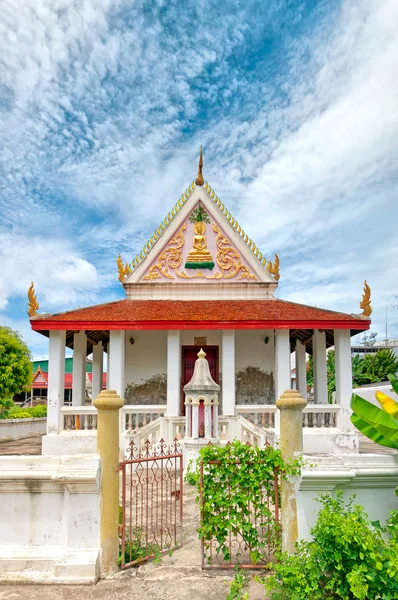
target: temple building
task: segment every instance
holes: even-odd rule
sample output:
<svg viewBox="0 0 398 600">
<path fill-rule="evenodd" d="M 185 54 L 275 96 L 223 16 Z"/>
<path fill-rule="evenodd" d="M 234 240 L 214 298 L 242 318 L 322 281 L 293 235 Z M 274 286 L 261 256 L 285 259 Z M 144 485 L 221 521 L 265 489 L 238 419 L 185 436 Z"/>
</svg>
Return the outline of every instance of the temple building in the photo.
<svg viewBox="0 0 398 600">
<path fill-rule="evenodd" d="M 188 436 L 189 424 L 185 423 L 186 406 L 184 388 L 191 380 L 199 351 L 203 349 L 213 382 L 218 385 L 218 427 L 221 440 L 237 437 L 256 443 L 279 435 L 279 418 L 275 403 L 284 390 L 291 388 L 291 353 L 295 353 L 296 385 L 302 396 L 307 396 L 306 355 L 312 355 L 314 367 L 314 402 L 305 409 L 303 419 L 305 451 L 358 452 L 358 440 L 350 420 L 350 403 L 352 384 L 350 337 L 370 328 L 370 291 L 366 283 L 361 314 L 347 314 L 286 301 L 277 297 L 279 274 L 279 257 L 265 258 L 203 177 L 203 159 L 201 150 L 198 175 L 170 211 L 133 262 L 124 262 L 119 254 L 117 262 L 119 279 L 125 291 L 125 299 L 55 314 L 37 314 L 38 305 L 32 285 L 29 291 L 31 324 L 33 330 L 49 337 L 48 408 L 47 434 L 43 441 L 43 453 L 75 452 L 95 449 L 95 408 L 84 406 L 85 358 L 93 353 L 92 382 L 93 398 L 101 391 L 103 376 L 103 353 L 107 352 L 107 385 L 125 399 L 125 406 L 121 413 L 121 434 L 128 439 L 139 433 L 155 440 L 159 436 Z M 64 407 L 64 363 L 65 347 L 73 348 L 73 407 Z M 336 378 L 336 404 L 328 403 L 326 351 L 331 345 L 335 348 Z"/>
</svg>

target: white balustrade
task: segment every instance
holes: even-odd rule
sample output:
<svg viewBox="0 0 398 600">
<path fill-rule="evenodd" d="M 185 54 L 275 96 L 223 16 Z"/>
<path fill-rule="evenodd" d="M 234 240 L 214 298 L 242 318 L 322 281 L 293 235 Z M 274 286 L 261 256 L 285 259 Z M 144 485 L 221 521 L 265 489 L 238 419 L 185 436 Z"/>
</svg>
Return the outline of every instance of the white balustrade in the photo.
<svg viewBox="0 0 398 600">
<path fill-rule="evenodd" d="M 60 410 L 62 415 L 61 422 L 62 428 L 64 432 L 88 431 L 93 432 L 97 430 L 97 409 L 92 406 L 63 406 Z"/>
<path fill-rule="evenodd" d="M 274 429 L 275 425 L 275 416 L 277 409 L 275 405 L 237 405 L 236 410 L 237 414 L 242 416 L 255 425 L 267 429 Z"/>
<path fill-rule="evenodd" d="M 333 404 L 308 404 L 303 411 L 303 427 L 328 429 L 333 428 L 337 428 L 337 416 L 340 410 L 340 406 Z M 242 416 L 252 423 L 252 424 L 265 429 L 274 429 L 275 425 L 275 414 L 277 410 L 274 405 L 241 405 L 236 407 L 237 414 Z"/>
<path fill-rule="evenodd" d="M 303 410 L 303 427 L 314 428 L 321 428 L 326 429 L 337 428 L 337 415 L 341 409 L 340 405 L 330 404 L 308 404 Z"/>
<path fill-rule="evenodd" d="M 122 434 L 126 432 L 134 433 L 159 418 L 164 416 L 167 409 L 167 405 L 125 405 L 120 412 L 120 433 Z"/>
</svg>

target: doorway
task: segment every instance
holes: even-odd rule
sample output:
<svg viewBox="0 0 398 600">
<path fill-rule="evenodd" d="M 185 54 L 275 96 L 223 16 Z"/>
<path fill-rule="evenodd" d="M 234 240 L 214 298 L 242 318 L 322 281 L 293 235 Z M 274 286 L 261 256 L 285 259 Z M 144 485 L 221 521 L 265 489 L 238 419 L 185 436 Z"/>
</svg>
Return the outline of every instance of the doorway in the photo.
<svg viewBox="0 0 398 600">
<path fill-rule="evenodd" d="M 183 390 L 184 386 L 190 381 L 193 375 L 195 363 L 197 359 L 197 355 L 200 350 L 200 346 L 182 346 L 182 358 L 181 381 L 181 407 L 180 414 L 185 416 L 185 398 Z M 208 360 L 210 373 L 214 381 L 219 385 L 219 346 L 203 346 L 203 349 L 206 354 L 206 359 Z"/>
</svg>

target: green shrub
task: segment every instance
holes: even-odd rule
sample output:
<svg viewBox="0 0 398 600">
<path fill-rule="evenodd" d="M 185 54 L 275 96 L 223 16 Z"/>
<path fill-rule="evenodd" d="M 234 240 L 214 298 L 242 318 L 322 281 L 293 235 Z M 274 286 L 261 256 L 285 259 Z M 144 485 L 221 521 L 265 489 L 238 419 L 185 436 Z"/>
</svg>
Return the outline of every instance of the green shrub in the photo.
<svg viewBox="0 0 398 600">
<path fill-rule="evenodd" d="M 190 485 L 197 486 L 197 485 L 199 481 L 199 468 L 198 464 L 193 465 L 193 459 L 190 459 L 184 479 L 184 481 Z"/>
<path fill-rule="evenodd" d="M 362 507 L 351 500 L 345 505 L 341 492 L 337 492 L 336 499 L 324 494 L 319 497 L 323 507 L 319 513 L 317 523 L 311 531 L 313 538 L 310 542 L 303 541 L 297 544 L 295 555 L 281 554 L 275 568 L 275 574 L 265 581 L 266 588 L 270 594 L 270 600 L 324 600 L 331 599 L 354 600 L 393 600 L 398 598 L 398 511 L 393 512 L 386 527 L 382 528 L 379 523 L 370 524 Z"/>
<path fill-rule="evenodd" d="M 1 413 L 1 418 L 6 419 L 12 419 L 35 418 L 42 418 L 47 416 L 47 407 L 43 405 L 38 405 L 34 407 L 25 407 L 21 408 L 13 404 L 9 410 L 5 413 Z"/>
</svg>

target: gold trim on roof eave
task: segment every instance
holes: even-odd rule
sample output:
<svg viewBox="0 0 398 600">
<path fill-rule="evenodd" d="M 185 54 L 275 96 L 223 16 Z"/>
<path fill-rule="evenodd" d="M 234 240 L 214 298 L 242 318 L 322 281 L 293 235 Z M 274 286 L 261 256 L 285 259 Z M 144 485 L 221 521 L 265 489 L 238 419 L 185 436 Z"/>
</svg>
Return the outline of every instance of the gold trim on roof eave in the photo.
<svg viewBox="0 0 398 600">
<path fill-rule="evenodd" d="M 205 182 L 203 187 L 208 193 L 213 201 L 238 234 L 240 235 L 242 239 L 247 245 L 253 254 L 258 260 L 262 266 L 266 268 L 269 273 L 274 277 L 275 281 L 279 281 L 280 277 L 279 268 L 279 258 L 277 254 L 275 254 L 274 262 L 270 261 L 267 261 L 266 257 L 261 253 L 259 249 L 255 244 L 248 236 L 243 229 L 222 202 L 211 187 L 209 183 Z"/>
<path fill-rule="evenodd" d="M 214 191 L 208 182 L 206 181 L 203 186 L 215 204 L 223 215 L 229 222 L 233 228 L 240 236 L 260 263 L 274 278 L 277 283 L 280 279 L 279 266 L 279 256 L 275 254 L 274 262 L 270 261 L 261 253 L 259 249 L 248 236 L 236 220 L 224 205 Z M 147 242 L 142 249 L 139 255 L 134 258 L 131 264 L 132 270 L 131 272 L 135 270 L 145 257 L 148 252 L 163 234 L 167 227 L 178 213 L 197 187 L 194 180 L 180 197 L 176 204 L 156 230 L 152 237 Z"/>
</svg>

